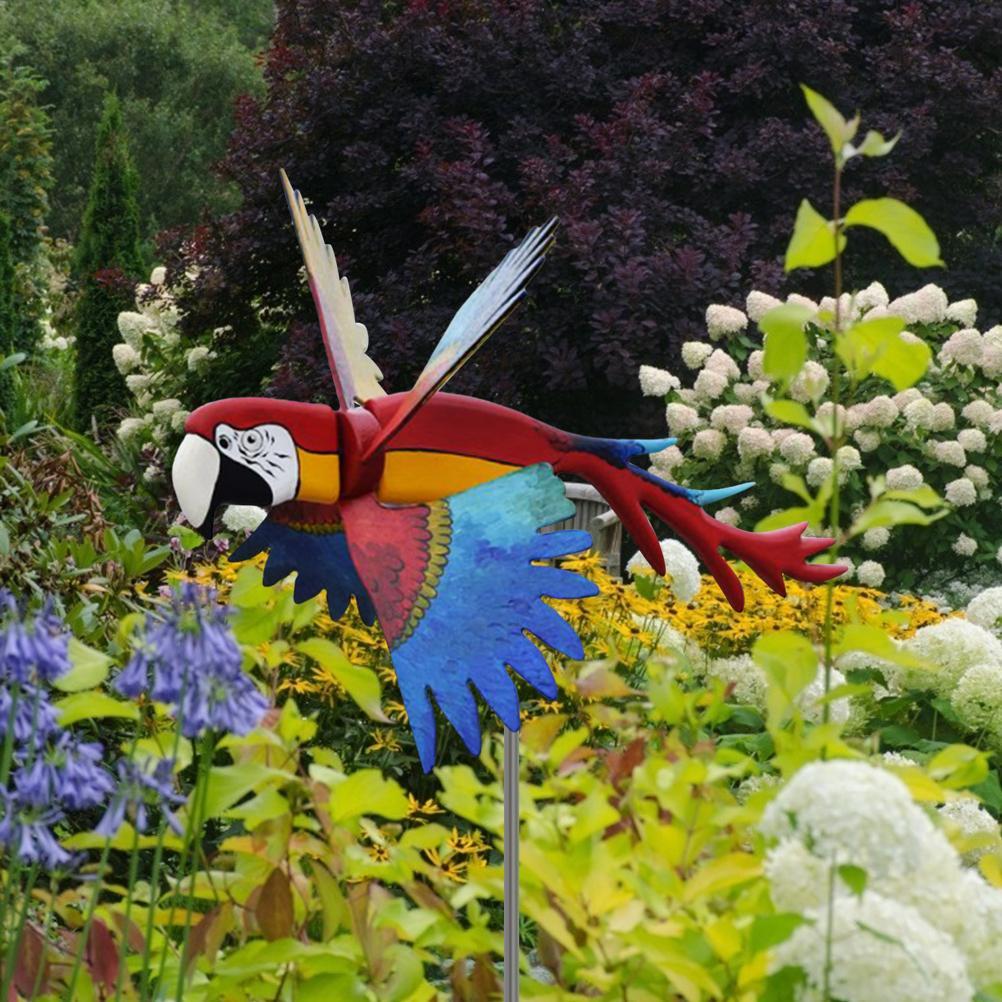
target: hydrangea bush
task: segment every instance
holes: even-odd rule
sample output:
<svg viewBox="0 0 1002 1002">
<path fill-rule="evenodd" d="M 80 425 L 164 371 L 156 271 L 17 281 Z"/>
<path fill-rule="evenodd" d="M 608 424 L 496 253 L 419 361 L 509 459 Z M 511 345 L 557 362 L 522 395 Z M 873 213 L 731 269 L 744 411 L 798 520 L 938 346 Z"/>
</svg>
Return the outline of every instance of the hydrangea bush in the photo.
<svg viewBox="0 0 1002 1002">
<path fill-rule="evenodd" d="M 882 379 L 870 378 L 848 388 L 837 410 L 829 399 L 833 339 L 821 318 L 833 314 L 831 298 L 816 303 L 794 294 L 785 301 L 807 308 L 810 355 L 790 383 L 789 397 L 808 411 L 819 427 L 792 426 L 768 407 L 779 388 L 763 369 L 762 339 L 749 331 L 781 301 L 756 290 L 748 295 L 744 311 L 720 305 L 707 308 L 708 342 L 686 342 L 681 354 L 688 371 L 679 375 L 643 366 L 639 381 L 644 395 L 665 397 L 667 426 L 680 442 L 653 457 L 656 468 L 681 483 L 722 479 L 754 480 L 757 486 L 738 503 L 716 512 L 716 518 L 750 528 L 791 504 L 791 491 L 803 497 L 801 486 L 816 490 L 831 473 L 832 463 L 821 441 L 835 414 L 852 440 L 838 452 L 845 525 L 869 500 L 878 482 L 893 490 L 913 490 L 927 484 L 944 497 L 950 508 L 934 533 L 876 524 L 845 544 L 844 552 L 854 564 L 850 572 L 862 585 L 910 588 L 933 571 L 942 585 L 950 576 L 978 580 L 1002 576 L 997 565 L 1002 553 L 1002 509 L 995 494 L 1002 447 L 1002 324 L 977 330 L 977 307 L 972 299 L 951 303 L 941 288 L 931 284 L 892 300 L 876 281 L 864 289 L 842 296 L 841 314 L 848 321 L 868 321 L 894 316 L 907 321 L 907 337 L 921 338 L 931 348 L 933 359 L 919 384 L 896 393 Z M 830 529 L 819 521 L 817 531 Z"/>
</svg>

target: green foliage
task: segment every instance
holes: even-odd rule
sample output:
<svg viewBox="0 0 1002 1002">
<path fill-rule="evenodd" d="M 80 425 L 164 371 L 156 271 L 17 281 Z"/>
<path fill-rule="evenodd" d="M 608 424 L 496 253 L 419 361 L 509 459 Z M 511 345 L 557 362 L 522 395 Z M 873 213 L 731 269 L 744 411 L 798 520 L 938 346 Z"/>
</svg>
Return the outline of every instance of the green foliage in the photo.
<svg viewBox="0 0 1002 1002">
<path fill-rule="evenodd" d="M 0 210 L 0 360 L 13 355 L 17 345 L 17 314 L 15 304 L 15 276 L 12 227 L 9 215 Z M 9 413 L 13 399 L 13 367 L 6 367 L 0 374 L 0 412 L 5 417 Z"/>
<path fill-rule="evenodd" d="M 110 93 L 106 98 L 98 135 L 88 201 L 75 259 L 75 268 L 84 288 L 77 306 L 76 325 L 77 347 L 74 410 L 76 426 L 82 430 L 90 427 L 92 420 L 107 421 L 110 410 L 122 402 L 125 386 L 112 358 L 111 347 L 116 342 L 118 313 L 130 306 L 132 285 L 139 277 L 142 269 L 136 196 L 137 184 L 117 98 Z"/>
<path fill-rule="evenodd" d="M 52 112 L 55 187 L 48 225 L 55 235 L 74 238 L 79 230 L 89 187 L 88 173 L 105 92 L 117 92 L 143 185 L 140 195 L 141 232 L 146 240 L 161 228 L 196 223 L 203 210 L 224 211 L 236 204 L 229 184 L 214 174 L 211 166 L 223 155 L 234 115 L 233 106 L 237 95 L 258 90 L 262 81 L 253 53 L 263 46 L 273 13 L 270 0 L 182 0 L 50 0 L 41 4 L 26 0 L 15 0 L 0 8 L 0 35 L 6 34 L 20 64 L 30 66 L 47 82 L 42 97 Z"/>
</svg>

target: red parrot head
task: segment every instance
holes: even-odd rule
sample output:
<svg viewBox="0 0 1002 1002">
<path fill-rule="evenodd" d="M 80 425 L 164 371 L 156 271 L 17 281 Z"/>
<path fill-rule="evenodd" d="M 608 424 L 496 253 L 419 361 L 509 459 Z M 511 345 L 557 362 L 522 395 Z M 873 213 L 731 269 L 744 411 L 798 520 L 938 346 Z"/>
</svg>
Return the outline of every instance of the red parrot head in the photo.
<svg viewBox="0 0 1002 1002">
<path fill-rule="evenodd" d="M 191 412 L 185 424 L 186 434 L 176 454 L 171 471 L 174 490 L 185 517 L 207 538 L 212 534 L 217 506 L 228 504 L 254 505 L 266 508 L 294 500 L 333 504 L 338 499 L 340 484 L 337 412 L 325 405 L 261 398 L 234 398 L 211 402 Z"/>
</svg>

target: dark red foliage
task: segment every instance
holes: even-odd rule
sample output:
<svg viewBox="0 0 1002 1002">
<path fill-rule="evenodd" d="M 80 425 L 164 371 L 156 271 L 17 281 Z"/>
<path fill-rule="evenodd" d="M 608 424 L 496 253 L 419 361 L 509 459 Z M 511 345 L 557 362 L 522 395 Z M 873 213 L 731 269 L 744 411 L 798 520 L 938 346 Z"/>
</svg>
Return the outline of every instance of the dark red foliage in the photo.
<svg viewBox="0 0 1002 1002">
<path fill-rule="evenodd" d="M 997 166 L 1002 132 L 1002 5 L 969 0 L 752 2 L 725 0 L 280 0 L 278 23 L 267 57 L 268 96 L 262 104 L 244 99 L 223 171 L 243 190 L 244 206 L 199 234 L 200 277 L 187 303 L 199 328 L 233 323 L 236 350 L 253 325 L 251 305 L 276 307 L 291 331 L 273 391 L 285 396 L 330 396 L 329 383 L 278 179 L 283 165 L 325 223 L 390 389 L 406 389 L 463 298 L 527 229 L 556 213 L 562 219 L 557 245 L 533 285 L 533 296 L 455 382 L 455 388 L 513 405 L 582 431 L 642 430 L 662 423 L 655 410 L 640 410 L 635 373 L 640 363 L 671 364 L 682 340 L 702 336 L 702 314 L 710 301 L 740 305 L 750 287 L 776 292 L 785 286 L 780 260 L 800 196 L 825 207 L 831 190 L 825 140 L 809 119 L 797 83 L 806 81 L 846 110 L 862 109 L 865 126 L 906 133 L 891 158 L 851 165 L 846 182 L 848 198 L 889 193 L 914 203 L 940 234 L 950 273 L 918 273 L 899 264 L 878 238 L 855 238 L 853 274 L 864 283 L 877 276 L 896 294 L 935 279 L 956 298 L 974 294 L 992 320 L 1000 319 L 1002 256 L 993 238 L 1002 218 Z M 789 286 L 811 291 L 812 275 L 794 275 Z"/>
</svg>

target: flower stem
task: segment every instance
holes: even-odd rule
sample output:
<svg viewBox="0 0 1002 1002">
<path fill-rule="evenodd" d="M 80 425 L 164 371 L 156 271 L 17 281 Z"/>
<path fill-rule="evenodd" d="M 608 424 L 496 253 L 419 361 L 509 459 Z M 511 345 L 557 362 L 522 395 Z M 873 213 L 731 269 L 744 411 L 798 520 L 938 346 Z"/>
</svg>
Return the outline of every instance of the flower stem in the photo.
<svg viewBox="0 0 1002 1002">
<path fill-rule="evenodd" d="M 131 919 L 132 897 L 138 873 L 139 841 L 139 829 L 134 827 L 131 847 L 126 900 L 123 921 L 120 959 L 114 999 L 118 1002 L 121 998 L 128 951 L 129 929 Z"/>
</svg>

